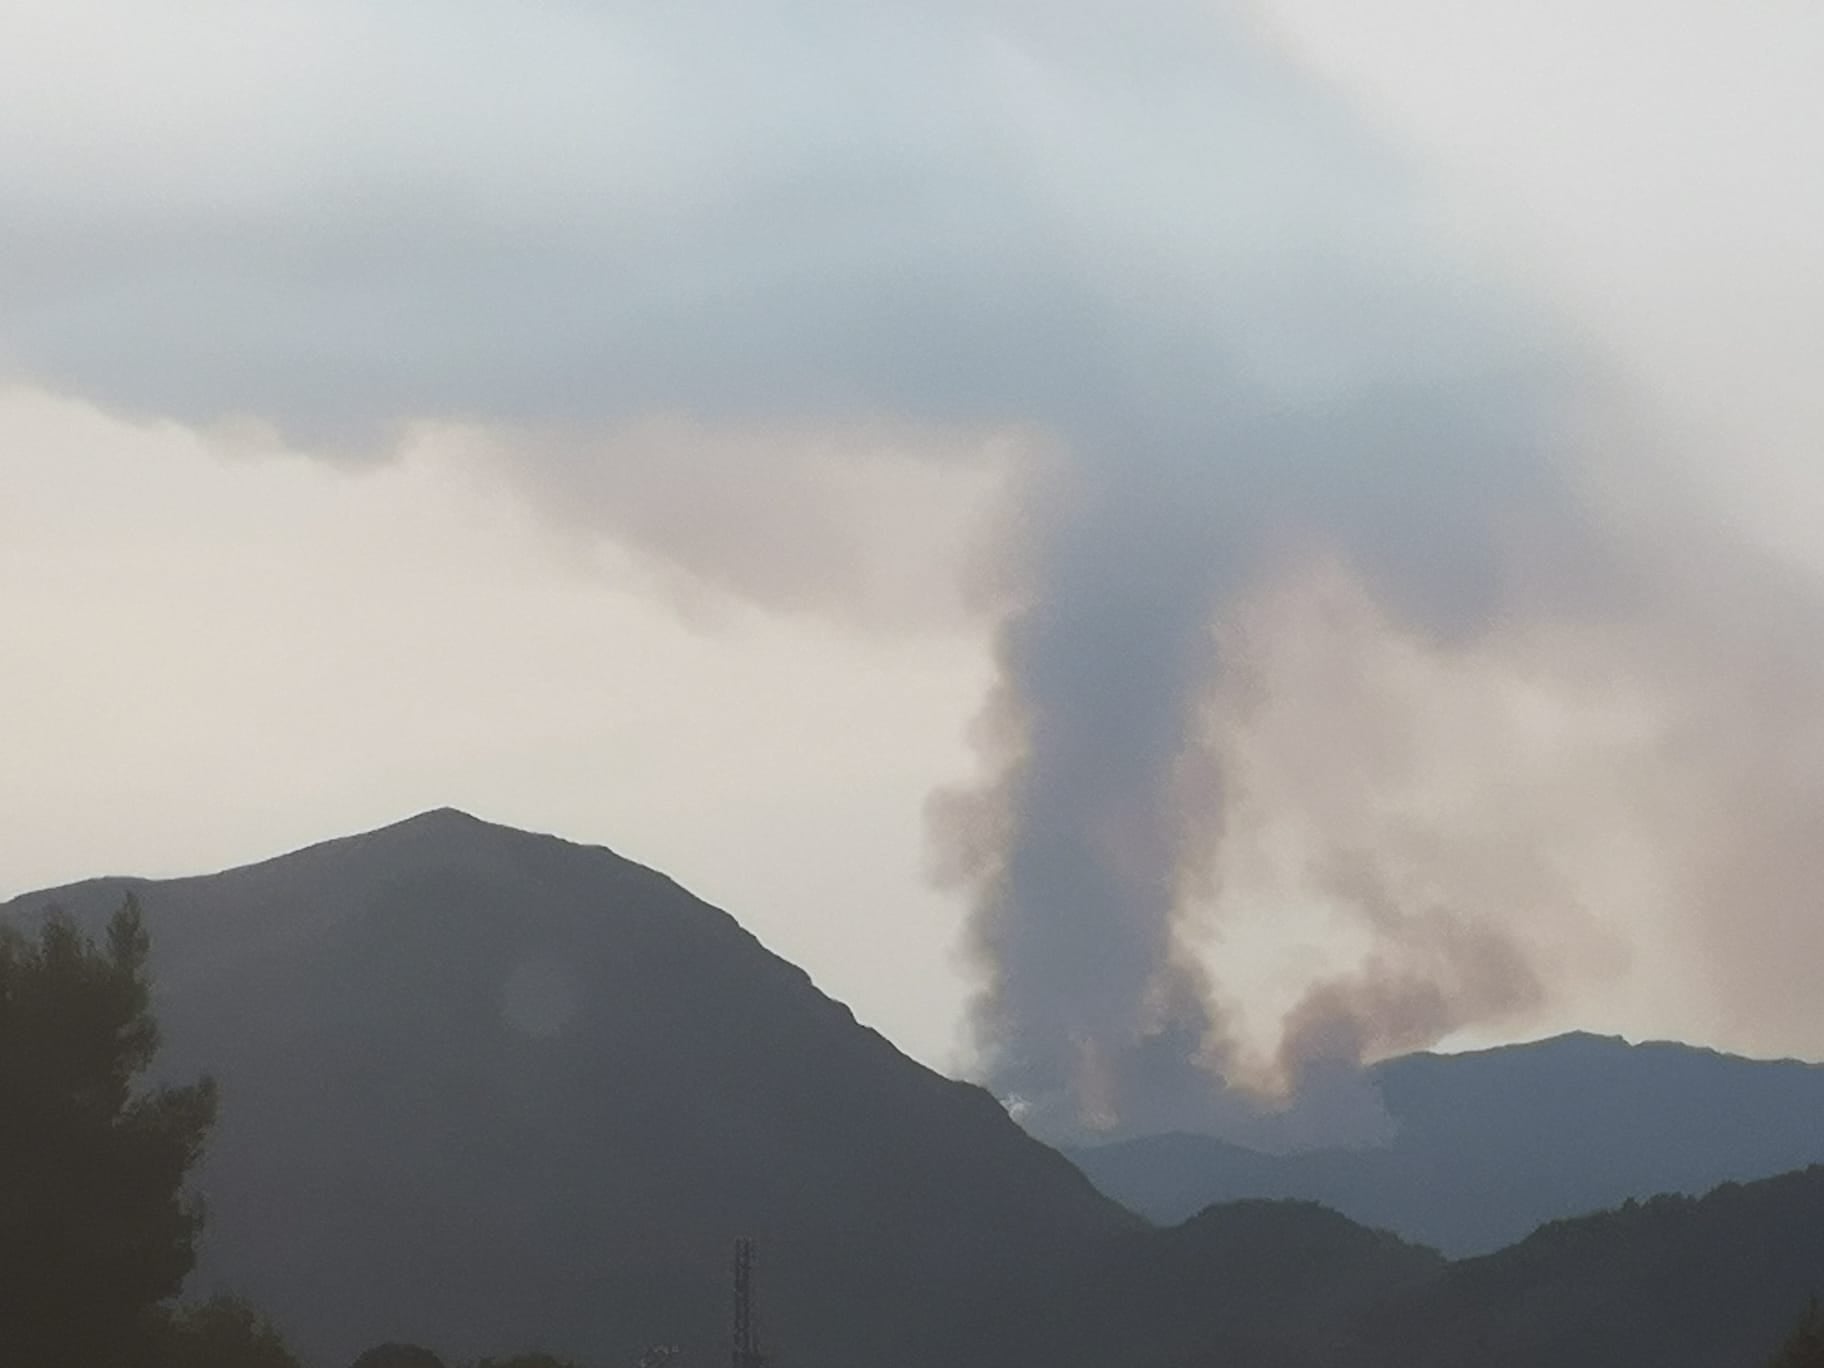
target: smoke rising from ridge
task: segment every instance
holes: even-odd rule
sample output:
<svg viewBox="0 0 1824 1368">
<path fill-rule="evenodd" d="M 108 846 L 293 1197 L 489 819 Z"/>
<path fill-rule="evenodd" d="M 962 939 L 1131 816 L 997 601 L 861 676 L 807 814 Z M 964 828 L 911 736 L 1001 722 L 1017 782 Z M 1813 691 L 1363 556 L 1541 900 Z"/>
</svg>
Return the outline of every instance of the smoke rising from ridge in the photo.
<svg viewBox="0 0 1824 1368">
<path fill-rule="evenodd" d="M 1535 603 L 1539 588 L 1507 555 L 1589 559 L 1585 511 L 1557 465 L 1551 390 L 1464 319 L 1459 353 L 1494 369 L 1487 375 L 1417 362 L 1393 379 L 1381 370 L 1405 342 L 1397 330 L 1349 313 L 1314 321 L 1313 345 L 1345 350 L 1353 337 L 1361 370 L 1293 409 L 1243 383 L 1211 396 L 1173 396 L 1185 425 L 1161 432 L 1150 400 L 1128 406 L 1115 430 L 1085 429 L 1051 478 L 1068 490 L 1013 572 L 1024 590 L 999 633 L 1000 693 L 991 706 L 991 776 L 981 790 L 944 796 L 933 811 L 941 836 L 963 848 L 947 861 L 978 897 L 974 938 L 991 976 L 977 1016 L 995 1081 L 1040 1128 L 1217 1125 L 1222 1100 L 1212 1081 L 1233 1070 L 1229 1033 L 1179 928 L 1208 885 L 1224 833 L 1224 764 L 1208 716 L 1229 668 L 1217 628 L 1226 608 L 1300 544 L 1343 557 L 1409 631 L 1454 644 Z M 1360 1059 L 1376 1046 L 1431 1043 L 1460 1022 L 1538 999 L 1530 968 L 1495 926 L 1462 923 L 1441 908 L 1410 918 L 1383 904 L 1375 929 L 1390 942 L 1433 941 L 1438 964 L 1390 970 L 1371 958 L 1359 984 L 1325 983 L 1289 1019 L 1281 1071 L 1295 1077 L 1308 1057 Z"/>
<path fill-rule="evenodd" d="M 14 374 L 128 410 L 205 424 L 252 415 L 277 444 L 358 466 L 407 447 L 499 476 L 567 536 L 634 549 L 674 588 L 891 628 L 955 622 L 958 566 L 972 556 L 974 603 L 994 615 L 999 685 L 981 720 L 982 775 L 931 803 L 941 866 L 973 900 L 971 944 L 986 978 L 977 1018 L 987 1078 L 1047 1131 L 1241 1126 L 1245 1085 L 1281 1089 L 1467 1028 L 1521 1028 L 1576 979 L 1618 975 L 1632 949 L 1670 975 L 1678 958 L 1603 925 L 1609 903 L 1702 952 L 1689 987 L 1721 1027 L 1775 1021 L 1820 934 L 1811 890 L 1822 885 L 1819 596 L 1700 513 L 1634 440 L 1596 440 L 1609 398 L 1581 355 L 1453 240 L 1421 179 L 1331 94 L 1263 45 L 1243 7 L 1158 2 L 1130 23 L 1106 7 L 999 0 L 918 8 L 802 0 L 761 17 L 698 0 L 456 14 L 429 57 L 407 8 L 330 3 L 265 7 L 223 52 L 285 51 L 265 82 L 203 48 L 183 110 L 98 140 L 106 193 L 9 162 L 70 121 L 53 100 L 39 138 L 0 139 L 0 354 Z M 1283 989 L 1268 1021 L 1247 1020 L 1235 979 L 1251 931 L 1293 927 L 1336 956 L 1250 969 Z M 301 117 L 285 100 L 299 87 L 340 92 L 335 116 Z M 131 75 L 162 91 L 176 79 L 150 40 Z"/>
</svg>

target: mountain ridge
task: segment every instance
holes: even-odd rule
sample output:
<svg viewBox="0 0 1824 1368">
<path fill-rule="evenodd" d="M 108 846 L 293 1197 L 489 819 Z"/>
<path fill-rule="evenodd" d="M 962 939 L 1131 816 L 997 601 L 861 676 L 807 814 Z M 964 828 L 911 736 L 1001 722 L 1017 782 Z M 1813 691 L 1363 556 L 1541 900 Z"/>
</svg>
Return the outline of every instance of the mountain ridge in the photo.
<svg viewBox="0 0 1824 1368">
<path fill-rule="evenodd" d="M 215 1217 L 193 1292 L 241 1291 L 272 1313 L 317 1368 L 337 1368 L 369 1343 L 417 1339 L 459 1358 L 540 1347 L 603 1363 L 629 1362 L 649 1343 L 680 1343 L 695 1360 L 725 1353 L 728 1244 L 737 1233 L 761 1240 L 763 1304 L 771 1342 L 795 1368 L 943 1368 L 988 1361 L 1014 1368 L 1184 1368 L 1245 1361 L 1255 1368 L 1444 1368 L 1498 1337 L 1525 1347 L 1489 1363 L 1602 1365 L 1635 1341 L 1678 1368 L 1760 1353 L 1803 1288 L 1824 1286 L 1824 1168 L 1548 1224 L 1499 1252 L 1453 1263 L 1373 1213 L 1266 1191 L 1157 1230 L 1096 1192 L 1078 1168 L 1022 1131 L 992 1095 L 914 1062 L 723 911 L 613 850 L 439 810 L 207 876 L 90 879 L 0 904 L 0 917 L 29 916 L 56 900 L 93 926 L 134 890 L 151 926 L 169 1073 L 216 1072 L 225 1084 L 222 1123 L 201 1177 Z M 1489 1205 L 1517 1180 L 1488 1136 L 1531 1144 L 1589 1098 L 1574 1091 L 1542 1106 L 1514 1081 L 1622 1062 L 1641 1077 L 1611 1092 L 1624 1101 L 1717 1067 L 1809 1079 L 1817 1066 L 1577 1033 L 1464 1055 L 1417 1054 L 1376 1067 L 1393 1109 L 1426 1122 L 1389 1147 L 1451 1206 Z M 1274 1170 L 1289 1159 L 1202 1137 L 1163 1135 L 1129 1143 Z M 1520 1125 L 1487 1104 L 1518 1098 L 1530 1114 Z M 1753 1106 L 1710 1138 L 1756 1129 Z M 1727 1293 L 1702 1305 L 1707 1278 Z M 1742 1281 L 1747 1258 L 1766 1285 Z"/>
<path fill-rule="evenodd" d="M 170 880 L 94 879 L 10 901 L 0 915 L 28 915 L 56 900 L 93 925 L 130 889 L 140 897 L 151 933 L 167 1073 L 215 1072 L 223 1083 L 223 1117 L 201 1177 L 214 1214 L 196 1287 L 233 1286 L 270 1310 L 308 1357 L 327 1368 L 375 1341 L 416 1337 L 462 1357 L 544 1345 L 586 1358 L 629 1362 L 650 1343 L 678 1343 L 704 1356 L 724 1343 L 728 1243 L 739 1233 L 762 1241 L 769 1326 L 806 1368 L 862 1362 L 922 1368 L 952 1352 L 946 1337 L 1007 1268 L 1039 1268 L 1087 1238 L 1141 1226 L 1059 1156 L 1025 1134 L 988 1093 L 915 1062 L 725 913 L 665 876 L 612 852 L 440 810 L 216 874 Z"/>
<path fill-rule="evenodd" d="M 1272 1154 L 1211 1137 L 1175 1133 L 1065 1151 L 1110 1195 L 1155 1221 L 1172 1224 L 1213 1203 L 1246 1198 L 1300 1198 L 1324 1202 L 1354 1218 L 1463 1257 L 1503 1248 L 1544 1222 L 1662 1193 L 1701 1193 L 1722 1183 L 1763 1178 L 1824 1160 L 1824 1066 L 1793 1059 L 1760 1060 L 1702 1047 L 1574 1032 L 1544 1040 L 1457 1054 L 1418 1053 L 1382 1062 L 1366 1072 L 1397 1129 L 1385 1145 Z"/>
</svg>

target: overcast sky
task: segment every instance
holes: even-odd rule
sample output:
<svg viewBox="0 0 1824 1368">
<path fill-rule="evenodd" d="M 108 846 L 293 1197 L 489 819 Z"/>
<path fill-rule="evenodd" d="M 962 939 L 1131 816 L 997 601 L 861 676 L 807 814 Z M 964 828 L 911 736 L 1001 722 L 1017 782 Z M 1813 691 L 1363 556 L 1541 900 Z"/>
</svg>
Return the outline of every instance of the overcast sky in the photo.
<svg viewBox="0 0 1824 1368">
<path fill-rule="evenodd" d="M 1450 252 L 1478 262 L 1522 352 L 1545 330 L 1615 398 L 1609 410 L 1716 519 L 1800 579 L 1824 578 L 1824 176 L 1813 145 L 1824 122 L 1824 10 L 1806 0 L 1264 0 L 1259 4 L 998 0 L 586 3 L 0 0 L 0 896 L 99 873 L 177 874 L 223 867 L 442 805 L 614 847 L 716 900 L 917 1056 L 963 1066 L 962 898 L 930 882 L 927 798 L 973 773 L 972 726 L 993 681 L 991 540 L 1016 472 L 1083 414 L 1082 377 L 1182 334 L 1187 288 L 1312 263 L 1312 297 L 1330 290 L 1327 214 L 1337 203 L 1373 222 L 1412 201 Z M 1577 892 L 1612 904 L 1588 939 L 1590 965 L 1527 1031 L 1574 1025 L 1824 1057 L 1824 1033 L 1705 990 L 1703 937 L 1653 920 L 1648 848 Z M 1482 745 L 1508 774 L 1540 750 L 1568 757 L 1525 803 L 1608 782 L 1588 716 L 1487 697 L 1485 676 L 1431 663 L 1401 673 L 1404 703 L 1455 718 L 1443 744 Z M 1244 1000 L 1285 997 L 1326 934 L 1321 916 L 1230 925 L 1225 973 Z M 1248 355 L 1263 388 L 1295 398 L 1341 362 L 1275 348 L 1270 310 Z M 1282 764 L 1327 703 L 1290 701 L 1258 733 L 1261 775 Z M 1223 174 L 1283 181 L 1272 215 L 1228 212 Z M 1363 150 L 1331 171 L 1306 123 L 1312 108 Z M 1386 235 L 1387 290 L 1432 272 Z M 1181 127 L 1238 129 L 1209 162 Z M 1447 347 L 1418 308 L 1401 347 Z M 1541 844 L 1585 840 L 1538 819 Z M 875 327 L 840 326 L 861 298 Z"/>
</svg>

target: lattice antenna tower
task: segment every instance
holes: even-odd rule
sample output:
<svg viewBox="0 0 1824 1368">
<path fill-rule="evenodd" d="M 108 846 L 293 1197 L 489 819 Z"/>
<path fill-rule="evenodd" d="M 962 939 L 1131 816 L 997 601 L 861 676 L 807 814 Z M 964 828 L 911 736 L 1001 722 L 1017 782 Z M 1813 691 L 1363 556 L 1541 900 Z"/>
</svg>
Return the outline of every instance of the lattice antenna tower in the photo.
<svg viewBox="0 0 1824 1368">
<path fill-rule="evenodd" d="M 734 1326 L 732 1368 L 766 1368 L 767 1361 L 760 1347 L 755 1284 L 756 1245 L 752 1239 L 743 1238 L 736 1241 L 734 1259 Z"/>
</svg>

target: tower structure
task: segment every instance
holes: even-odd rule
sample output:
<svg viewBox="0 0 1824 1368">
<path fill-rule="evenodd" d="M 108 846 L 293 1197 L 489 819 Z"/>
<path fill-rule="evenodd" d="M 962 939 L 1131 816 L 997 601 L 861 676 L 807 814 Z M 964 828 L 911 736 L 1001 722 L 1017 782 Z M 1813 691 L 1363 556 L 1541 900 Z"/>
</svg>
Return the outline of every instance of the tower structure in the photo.
<svg viewBox="0 0 1824 1368">
<path fill-rule="evenodd" d="M 755 1285 L 755 1243 L 751 1239 L 743 1238 L 736 1241 L 734 1259 L 734 1322 L 732 1368 L 766 1368 L 766 1359 L 760 1348 Z"/>
</svg>

